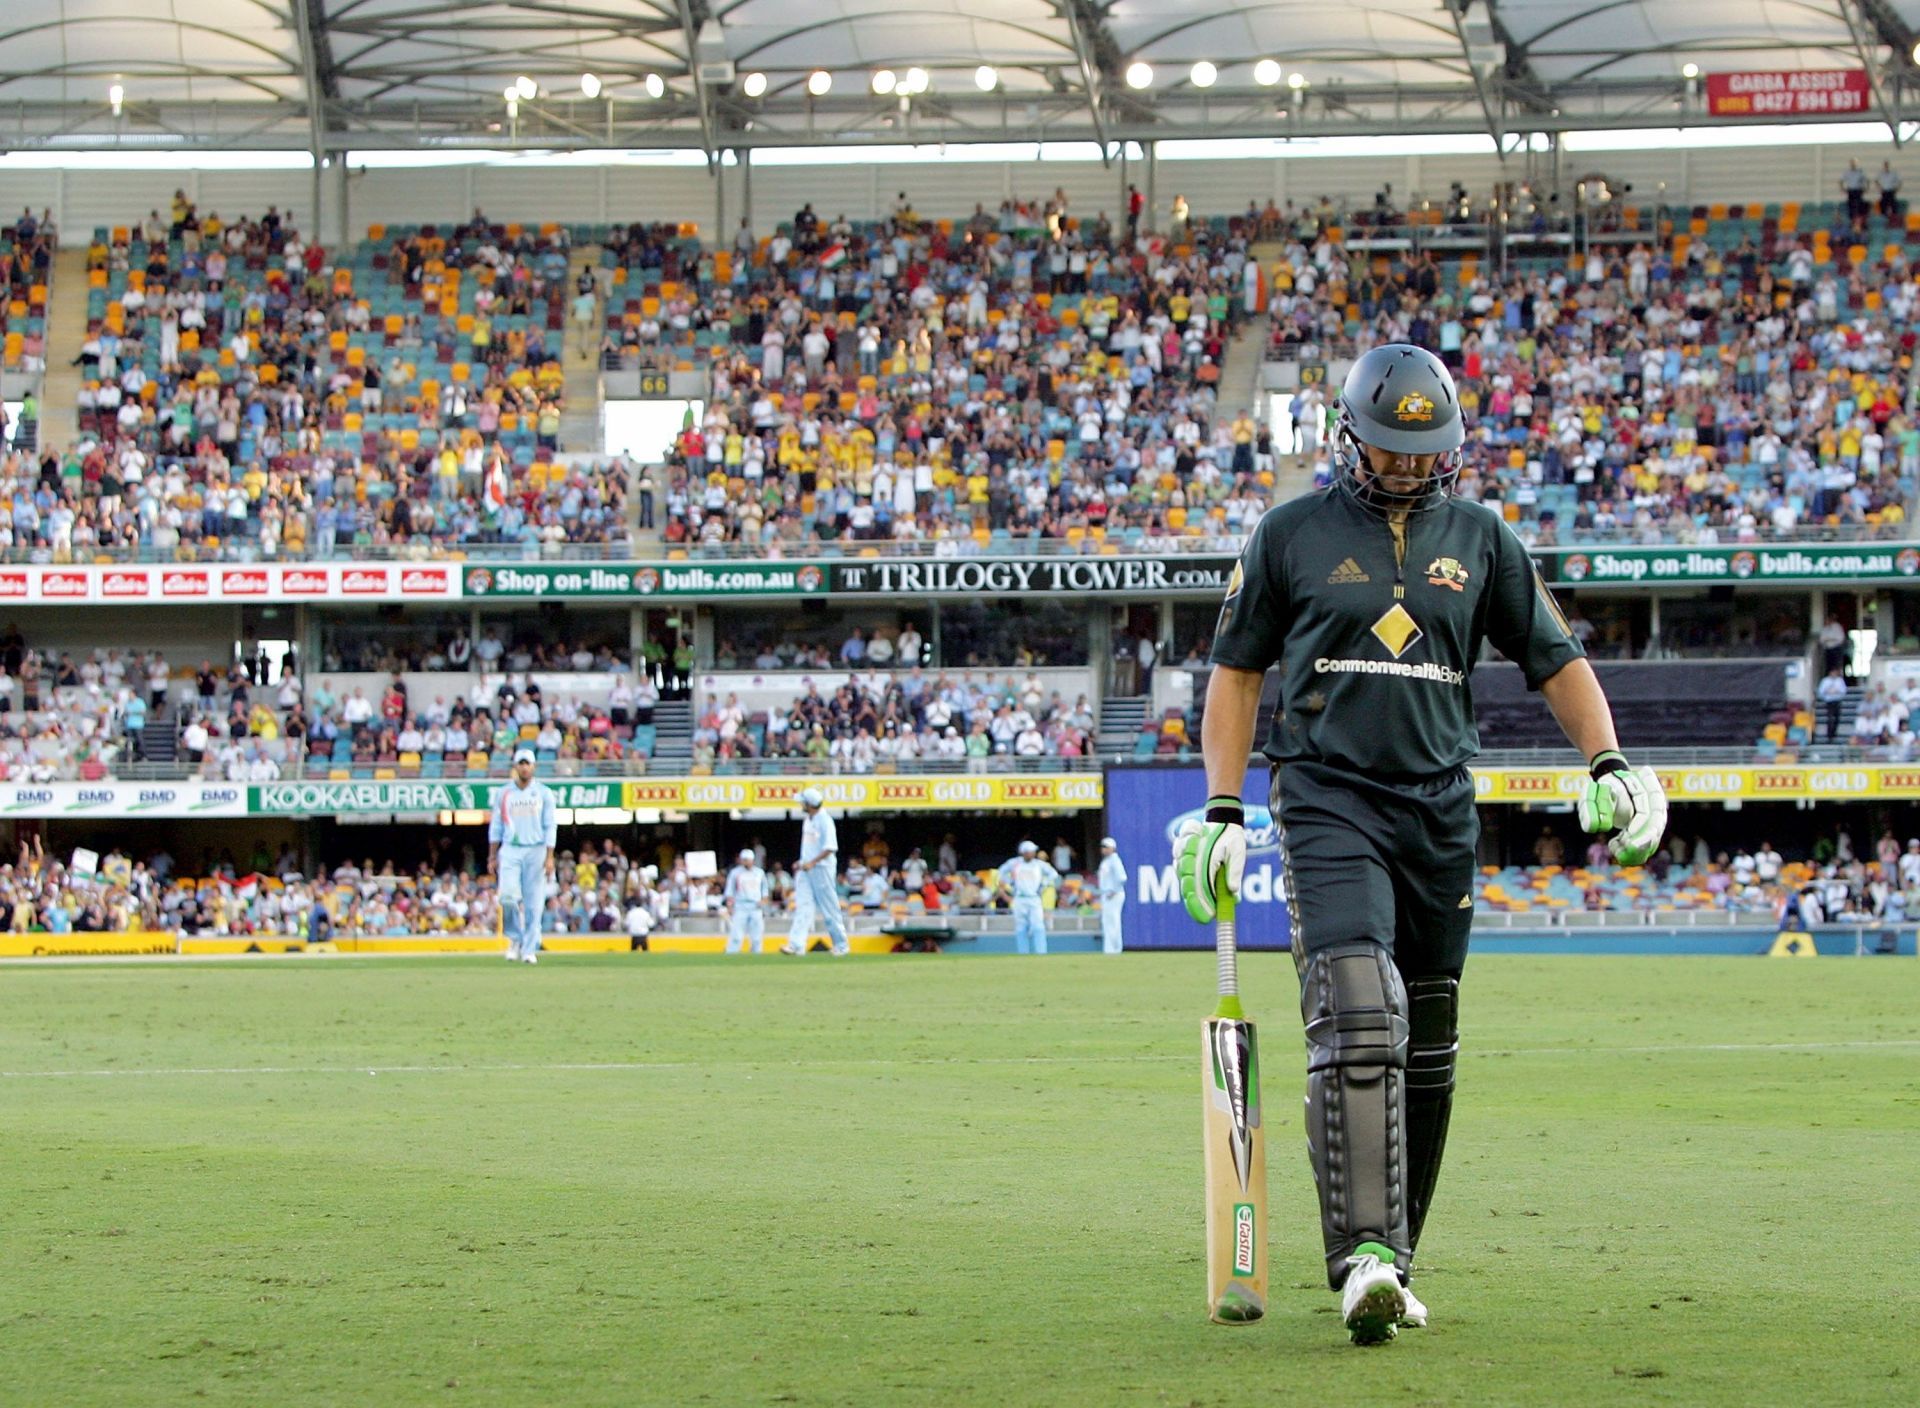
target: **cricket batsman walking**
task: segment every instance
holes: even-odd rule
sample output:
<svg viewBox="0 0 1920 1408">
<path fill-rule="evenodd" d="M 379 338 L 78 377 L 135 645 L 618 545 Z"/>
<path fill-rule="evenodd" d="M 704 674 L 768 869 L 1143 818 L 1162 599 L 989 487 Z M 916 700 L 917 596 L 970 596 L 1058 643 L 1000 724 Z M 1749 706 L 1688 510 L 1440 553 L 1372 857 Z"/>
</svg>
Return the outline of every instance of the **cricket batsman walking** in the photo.
<svg viewBox="0 0 1920 1408">
<path fill-rule="evenodd" d="M 1016 856 L 1003 864 L 999 871 L 999 884 L 1011 895 L 1017 951 L 1021 954 L 1047 954 L 1048 944 L 1042 897 L 1045 889 L 1062 885 L 1062 878 L 1050 863 L 1039 857 L 1037 844 L 1030 839 L 1019 842 Z"/>
<path fill-rule="evenodd" d="M 514 755 L 512 780 L 495 794 L 489 826 L 489 872 L 497 877 L 497 891 L 508 940 L 507 960 L 535 964 L 541 944 L 541 926 L 545 902 L 554 874 L 553 850 L 557 842 L 556 800 L 550 788 L 534 779 L 536 756 L 532 749 L 522 747 Z"/>
<path fill-rule="evenodd" d="M 805 955 L 817 913 L 828 935 L 834 956 L 846 956 L 851 948 L 836 886 L 837 868 L 837 830 L 833 817 L 824 811 L 824 795 L 816 788 L 808 787 L 798 795 L 804 814 L 800 857 L 795 867 L 796 910 L 788 941 L 780 952 L 795 956 Z"/>
<path fill-rule="evenodd" d="M 744 951 L 750 938 L 755 953 L 763 953 L 765 928 L 762 906 L 766 890 L 766 872 L 758 866 L 755 851 L 744 848 L 738 855 L 736 866 L 729 871 L 723 895 L 729 909 L 729 932 L 725 951 L 730 954 Z"/>
<path fill-rule="evenodd" d="M 1122 917 L 1126 901 L 1127 868 L 1119 857 L 1116 840 L 1110 836 L 1101 841 L 1102 858 L 1097 871 L 1097 879 L 1104 953 L 1115 954 L 1122 952 Z"/>
<path fill-rule="evenodd" d="M 1361 356 L 1343 384 L 1332 485 L 1269 510 L 1255 529 L 1231 578 L 1215 637 L 1202 731 L 1209 795 L 1204 820 L 1187 823 L 1175 846 L 1183 898 L 1194 920 L 1213 923 L 1223 892 L 1237 895 L 1247 848 L 1241 795 L 1266 670 L 1280 668 L 1280 693 L 1266 745 L 1307 1045 L 1307 1139 L 1321 1207 L 1327 1275 L 1354 1343 L 1381 1343 L 1428 1314 L 1407 1283 L 1441 1166 L 1455 1084 L 1458 990 L 1471 930 L 1478 824 L 1469 762 L 1480 749 L 1468 680 L 1484 637 L 1521 668 L 1590 768 L 1577 816 L 1623 866 L 1641 864 L 1661 842 L 1668 802 L 1652 770 L 1631 768 L 1620 753 L 1608 703 L 1590 665 L 1520 542 L 1495 511 L 1451 497 L 1465 435 L 1452 378 L 1438 358 L 1416 346 L 1389 343 Z"/>
</svg>

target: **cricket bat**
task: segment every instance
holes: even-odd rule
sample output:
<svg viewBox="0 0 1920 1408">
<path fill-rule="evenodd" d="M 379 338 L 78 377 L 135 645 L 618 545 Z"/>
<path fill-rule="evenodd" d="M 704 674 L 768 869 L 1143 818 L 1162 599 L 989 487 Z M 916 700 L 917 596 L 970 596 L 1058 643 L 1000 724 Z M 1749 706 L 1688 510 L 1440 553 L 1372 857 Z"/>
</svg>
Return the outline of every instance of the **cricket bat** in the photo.
<svg viewBox="0 0 1920 1408">
<path fill-rule="evenodd" d="M 1203 1141 L 1206 1184 L 1206 1226 L 1209 1317 L 1218 1324 L 1247 1324 L 1263 1318 L 1267 1291 L 1267 1182 L 1261 1122 L 1256 1030 L 1244 1011 L 1238 995 L 1234 897 L 1221 889 L 1216 925 L 1218 1003 L 1203 1025 Z"/>
</svg>

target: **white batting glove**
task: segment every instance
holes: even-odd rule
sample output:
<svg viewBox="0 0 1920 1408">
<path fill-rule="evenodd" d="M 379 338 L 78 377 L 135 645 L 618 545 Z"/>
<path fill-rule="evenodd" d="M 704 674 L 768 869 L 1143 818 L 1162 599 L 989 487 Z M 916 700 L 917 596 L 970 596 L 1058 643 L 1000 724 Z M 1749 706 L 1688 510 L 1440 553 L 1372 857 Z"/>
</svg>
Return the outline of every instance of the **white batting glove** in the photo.
<svg viewBox="0 0 1920 1408">
<path fill-rule="evenodd" d="M 1237 898 L 1240 892 L 1247 851 L 1242 805 L 1238 798 L 1226 797 L 1209 799 L 1206 820 L 1191 819 L 1183 823 L 1175 835 L 1176 871 L 1186 909 L 1196 922 L 1210 923 L 1217 919 L 1221 889 Z"/>
<path fill-rule="evenodd" d="M 1622 865 L 1636 866 L 1644 863 L 1663 840 L 1669 803 L 1655 772 L 1649 767 L 1630 768 L 1621 754 L 1610 750 L 1595 757 L 1592 766 L 1593 779 L 1580 795 L 1577 804 L 1578 821 L 1585 832 L 1607 835 L 1608 852 Z"/>
</svg>

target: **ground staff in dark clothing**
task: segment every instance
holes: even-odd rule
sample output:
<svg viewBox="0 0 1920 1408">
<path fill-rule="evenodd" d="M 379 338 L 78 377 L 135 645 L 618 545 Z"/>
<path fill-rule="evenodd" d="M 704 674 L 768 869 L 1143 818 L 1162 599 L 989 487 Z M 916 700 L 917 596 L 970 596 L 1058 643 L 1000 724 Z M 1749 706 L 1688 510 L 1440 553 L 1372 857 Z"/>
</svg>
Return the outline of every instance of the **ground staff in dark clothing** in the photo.
<svg viewBox="0 0 1920 1408">
<path fill-rule="evenodd" d="M 1449 372 L 1430 352 L 1398 343 L 1374 349 L 1357 361 L 1343 388 L 1334 485 L 1271 510 L 1256 528 L 1231 579 L 1214 644 L 1202 736 L 1210 795 L 1204 822 L 1188 823 L 1177 846 L 1183 898 L 1196 921 L 1211 923 L 1222 886 L 1237 893 L 1246 850 L 1240 794 L 1265 672 L 1278 665 L 1282 690 L 1264 752 L 1272 764 L 1272 812 L 1281 829 L 1285 887 L 1308 1046 L 1307 1136 L 1320 1199 L 1329 1283 L 1343 1294 L 1343 1319 L 1355 1343 L 1378 1343 L 1427 1315 L 1406 1284 L 1444 1151 L 1454 1083 L 1458 985 L 1468 945 L 1478 824 L 1468 763 L 1479 751 L 1468 679 L 1484 638 L 1520 666 L 1591 768 L 1578 815 L 1624 865 L 1644 862 L 1663 834 L 1667 801 L 1650 769 L 1631 770 L 1619 752 L 1608 704 L 1581 648 L 1517 538 L 1493 510 L 1450 497 L 1465 433 Z"/>
</svg>

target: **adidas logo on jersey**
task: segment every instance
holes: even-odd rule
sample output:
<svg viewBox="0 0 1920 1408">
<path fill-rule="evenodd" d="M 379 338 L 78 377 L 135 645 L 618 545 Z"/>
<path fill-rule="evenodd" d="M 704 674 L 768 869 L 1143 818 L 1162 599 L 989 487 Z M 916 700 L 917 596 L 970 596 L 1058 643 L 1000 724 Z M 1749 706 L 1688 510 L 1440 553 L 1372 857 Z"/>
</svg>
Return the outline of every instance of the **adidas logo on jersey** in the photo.
<svg viewBox="0 0 1920 1408">
<path fill-rule="evenodd" d="M 1370 577 L 1353 558 L 1348 557 L 1332 572 L 1327 580 L 1330 585 L 1355 584 L 1370 583 Z"/>
</svg>

